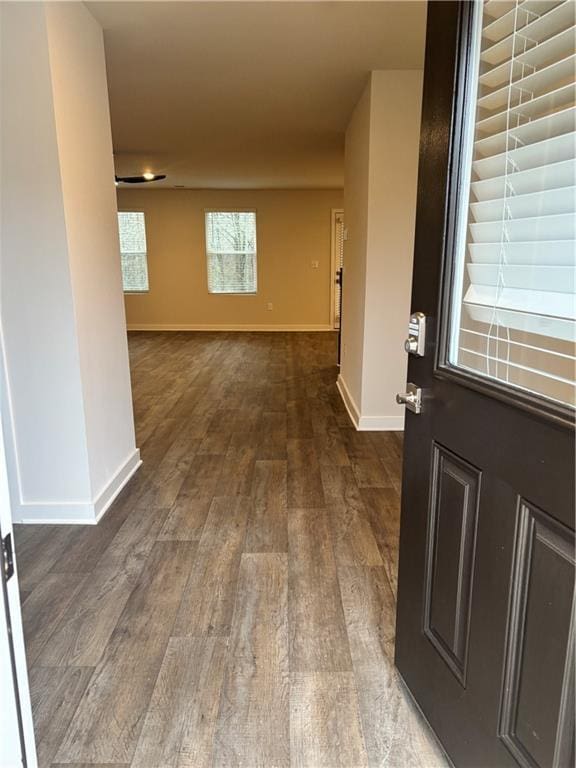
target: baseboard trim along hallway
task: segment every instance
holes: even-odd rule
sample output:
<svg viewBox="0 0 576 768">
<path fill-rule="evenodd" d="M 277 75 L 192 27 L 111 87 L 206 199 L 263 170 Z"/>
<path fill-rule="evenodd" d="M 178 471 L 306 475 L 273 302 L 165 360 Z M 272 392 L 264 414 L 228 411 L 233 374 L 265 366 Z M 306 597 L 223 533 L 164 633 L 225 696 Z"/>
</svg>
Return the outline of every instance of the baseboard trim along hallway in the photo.
<svg viewBox="0 0 576 768">
<path fill-rule="evenodd" d="M 398 416 L 371 416 L 361 415 L 357 405 L 341 375 L 337 378 L 336 386 L 348 413 L 354 425 L 358 431 L 404 431 L 404 415 Z"/>
<path fill-rule="evenodd" d="M 181 324 L 162 324 L 136 323 L 134 324 L 128 324 L 127 331 L 185 331 L 228 332 L 326 332 L 335 330 L 331 326 L 323 324 L 317 325 L 276 325 L 272 324 L 266 325 L 262 324 L 246 325 L 248 324 L 236 325 Z"/>
<path fill-rule="evenodd" d="M 21 502 L 14 506 L 14 522 L 25 524 L 57 524 L 80 525 L 95 525 L 104 515 L 121 491 L 141 465 L 140 451 L 136 449 L 121 465 L 110 480 L 92 501 L 65 502 L 57 501 Z"/>
</svg>

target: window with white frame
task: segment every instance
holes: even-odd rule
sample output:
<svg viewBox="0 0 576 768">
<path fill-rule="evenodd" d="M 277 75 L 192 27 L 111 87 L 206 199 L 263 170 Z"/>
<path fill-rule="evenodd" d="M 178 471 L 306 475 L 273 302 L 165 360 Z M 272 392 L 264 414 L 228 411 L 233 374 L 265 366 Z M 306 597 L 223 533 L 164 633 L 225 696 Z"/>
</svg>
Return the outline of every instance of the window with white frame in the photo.
<svg viewBox="0 0 576 768">
<path fill-rule="evenodd" d="M 257 256 L 256 233 L 256 213 L 252 211 L 210 211 L 205 214 L 206 245 L 208 284 L 209 293 L 220 294 L 255 294 L 257 290 Z"/>
<path fill-rule="evenodd" d="M 149 291 L 145 221 L 144 212 L 118 212 L 121 260 L 123 283 L 124 292 L 134 293 L 145 292 Z"/>
</svg>

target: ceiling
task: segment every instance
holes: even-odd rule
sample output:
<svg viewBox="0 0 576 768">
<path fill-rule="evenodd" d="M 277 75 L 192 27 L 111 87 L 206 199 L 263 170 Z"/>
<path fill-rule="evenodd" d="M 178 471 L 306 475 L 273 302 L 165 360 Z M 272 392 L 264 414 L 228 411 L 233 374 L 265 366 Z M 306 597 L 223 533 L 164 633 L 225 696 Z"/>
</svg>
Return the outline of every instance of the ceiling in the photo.
<svg viewBox="0 0 576 768">
<path fill-rule="evenodd" d="M 342 186 L 344 131 L 371 69 L 421 69 L 424 58 L 425 3 L 406 0 L 398 2 L 242 2 L 131 2 L 87 2 L 88 7 L 104 29 L 116 170 L 120 175 L 137 174 L 147 170 L 167 174 L 167 179 L 151 186 L 210 188 L 333 188 Z"/>
</svg>

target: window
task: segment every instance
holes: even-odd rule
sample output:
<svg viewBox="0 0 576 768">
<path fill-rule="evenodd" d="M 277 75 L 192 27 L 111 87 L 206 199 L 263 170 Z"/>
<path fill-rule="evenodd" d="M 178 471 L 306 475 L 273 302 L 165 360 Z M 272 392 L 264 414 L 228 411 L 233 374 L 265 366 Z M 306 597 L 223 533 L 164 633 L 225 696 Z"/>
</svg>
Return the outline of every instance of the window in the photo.
<svg viewBox="0 0 576 768">
<path fill-rule="evenodd" d="M 123 282 L 123 288 L 125 292 L 145 292 L 149 290 L 145 225 L 144 212 L 119 212 L 118 217 L 120 241 L 121 262 Z"/>
<path fill-rule="evenodd" d="M 574 80 L 574 3 L 570 0 L 547 2 L 487 2 L 477 20 L 475 119 L 469 123 L 468 159 L 462 178 L 465 195 L 461 209 L 449 362 L 472 373 L 562 403 L 574 405 L 575 379 L 576 301 L 575 293 L 576 115 Z"/>
<path fill-rule="evenodd" d="M 256 212 L 207 212 L 205 216 L 208 287 L 210 293 L 223 294 L 255 294 L 257 290 L 256 235 Z"/>
</svg>

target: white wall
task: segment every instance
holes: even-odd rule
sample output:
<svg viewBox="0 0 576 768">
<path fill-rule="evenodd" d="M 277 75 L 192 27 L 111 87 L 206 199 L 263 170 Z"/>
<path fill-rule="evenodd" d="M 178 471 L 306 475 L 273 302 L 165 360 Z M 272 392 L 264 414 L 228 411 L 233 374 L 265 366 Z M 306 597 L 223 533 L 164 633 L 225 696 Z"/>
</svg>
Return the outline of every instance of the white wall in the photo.
<svg viewBox="0 0 576 768">
<path fill-rule="evenodd" d="M 83 498 L 88 492 L 89 482 L 77 340 L 67 247 L 65 220 L 54 114 L 46 19 L 38 5 L 23 3 L 1 5 L 2 17 L 2 101 L 1 172 L 2 188 L 1 267 L 1 305 L 15 433 L 19 490 L 24 498 L 39 500 L 57 499 L 67 503 Z"/>
<path fill-rule="evenodd" d="M 361 400 L 364 341 L 366 279 L 366 261 L 368 238 L 369 147 L 371 104 L 371 89 L 369 81 L 351 117 L 346 134 L 345 159 L 344 214 L 346 234 L 344 245 L 344 265 L 342 303 L 342 324 L 341 371 L 353 401 L 359 404 Z"/>
<path fill-rule="evenodd" d="M 15 521 L 39 520 L 93 522 L 139 462 L 134 433 L 119 261 L 110 130 L 101 29 L 81 2 L 58 4 L 2 3 L 2 153 L 1 315 L 5 344 L 8 396 L 2 401 L 7 424 L 11 424 L 9 471 Z"/>
<path fill-rule="evenodd" d="M 49 27 L 50 59 L 54 88 L 55 117 L 67 229 L 69 256 L 83 391 L 92 496 L 97 497 L 102 493 L 110 479 L 129 458 L 134 449 L 134 433 L 123 295 L 118 239 L 117 209 L 105 59 L 101 27 L 81 3 L 48 3 L 46 7 Z"/>
<path fill-rule="evenodd" d="M 422 79 L 422 72 L 408 69 L 373 72 L 348 126 L 346 142 L 345 191 L 345 213 L 348 236 L 344 250 L 343 356 L 339 387 L 359 429 L 403 429 L 404 408 L 395 403 L 395 394 L 405 388 L 407 359 L 403 347 L 409 316 L 416 201 Z"/>
</svg>

